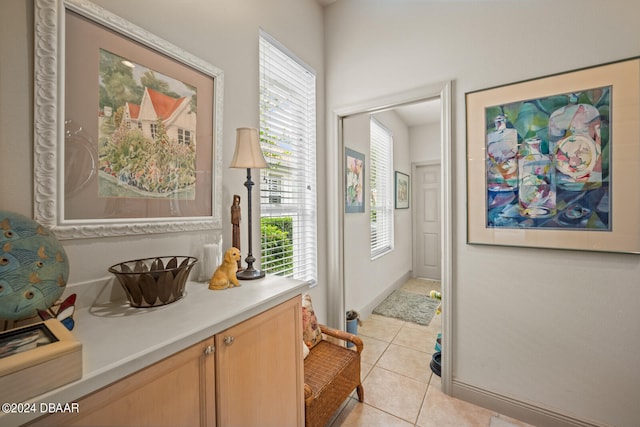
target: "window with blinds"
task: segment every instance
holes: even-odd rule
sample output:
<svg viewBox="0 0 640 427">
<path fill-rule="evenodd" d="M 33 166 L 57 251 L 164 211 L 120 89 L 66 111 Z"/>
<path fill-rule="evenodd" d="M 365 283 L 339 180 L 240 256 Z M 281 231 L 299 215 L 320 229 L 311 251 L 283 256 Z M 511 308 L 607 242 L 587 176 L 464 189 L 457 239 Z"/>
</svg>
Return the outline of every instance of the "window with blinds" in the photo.
<svg viewBox="0 0 640 427">
<path fill-rule="evenodd" d="M 393 222 L 393 185 L 392 181 L 393 157 L 393 139 L 390 131 L 372 117 L 370 123 L 370 225 L 371 259 L 376 258 L 392 250 L 394 245 Z"/>
<path fill-rule="evenodd" d="M 261 269 L 268 273 L 317 282 L 316 163 L 316 73 L 265 32 L 261 31 L 259 45 L 260 113 L 260 137 L 262 150 L 269 166 L 261 171 L 260 199 L 261 215 Z"/>
</svg>

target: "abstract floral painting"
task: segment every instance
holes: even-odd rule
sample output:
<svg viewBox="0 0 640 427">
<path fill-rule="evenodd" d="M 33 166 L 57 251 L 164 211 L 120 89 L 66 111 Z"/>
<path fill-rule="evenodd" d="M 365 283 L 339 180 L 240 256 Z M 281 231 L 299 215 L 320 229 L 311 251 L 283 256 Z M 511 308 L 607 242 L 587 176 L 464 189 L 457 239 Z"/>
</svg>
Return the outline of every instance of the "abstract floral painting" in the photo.
<svg viewBox="0 0 640 427">
<path fill-rule="evenodd" d="M 467 243 L 627 253 L 640 254 L 640 193 L 637 189 L 640 178 L 640 57 L 637 57 L 466 93 L 467 181 Z"/>
<path fill-rule="evenodd" d="M 405 209 L 409 208 L 409 202 L 410 186 L 409 175 L 396 171 L 395 174 L 395 209 Z"/>
<path fill-rule="evenodd" d="M 611 184 L 609 170 L 611 135 L 609 129 L 611 110 L 611 86 L 603 87 L 486 107 L 485 111 L 487 227 L 521 228 L 525 227 L 610 230 L 610 196 Z"/>
<path fill-rule="evenodd" d="M 364 212 L 364 187 L 365 159 L 364 155 L 345 147 L 345 163 L 346 167 L 345 176 L 346 181 L 345 186 L 345 209 L 346 213 Z"/>
</svg>

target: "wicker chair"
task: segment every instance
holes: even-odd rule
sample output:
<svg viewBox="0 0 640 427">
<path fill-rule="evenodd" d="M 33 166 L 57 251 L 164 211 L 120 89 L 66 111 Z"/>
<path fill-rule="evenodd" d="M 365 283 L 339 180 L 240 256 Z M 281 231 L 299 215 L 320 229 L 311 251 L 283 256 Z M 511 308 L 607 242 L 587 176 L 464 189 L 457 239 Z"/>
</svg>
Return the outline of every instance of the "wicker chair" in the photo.
<svg viewBox="0 0 640 427">
<path fill-rule="evenodd" d="M 327 425 L 332 419 L 336 411 L 348 397 L 352 391 L 356 388 L 359 401 L 364 401 L 364 391 L 360 377 L 361 368 L 360 362 L 363 343 L 361 339 L 354 335 L 322 325 L 319 325 L 324 335 L 353 343 L 356 348 L 350 349 L 324 339 L 314 346 L 304 361 L 304 367 L 305 427 L 322 427 Z"/>
</svg>

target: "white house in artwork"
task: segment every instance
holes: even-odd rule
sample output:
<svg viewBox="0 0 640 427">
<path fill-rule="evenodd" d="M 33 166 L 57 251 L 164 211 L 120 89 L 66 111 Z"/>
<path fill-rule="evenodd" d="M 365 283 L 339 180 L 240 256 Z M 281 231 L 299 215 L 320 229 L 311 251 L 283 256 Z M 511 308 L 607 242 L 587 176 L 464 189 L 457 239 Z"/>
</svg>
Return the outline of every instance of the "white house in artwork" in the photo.
<svg viewBox="0 0 640 427">
<path fill-rule="evenodd" d="M 126 102 L 123 119 L 130 128 L 137 126 L 143 133 L 147 137 L 155 139 L 157 132 L 157 124 L 158 118 L 163 122 L 168 138 L 188 145 L 195 144 L 196 114 L 190 109 L 191 97 L 174 98 L 149 88 L 145 87 L 144 93 L 140 105 Z"/>
</svg>

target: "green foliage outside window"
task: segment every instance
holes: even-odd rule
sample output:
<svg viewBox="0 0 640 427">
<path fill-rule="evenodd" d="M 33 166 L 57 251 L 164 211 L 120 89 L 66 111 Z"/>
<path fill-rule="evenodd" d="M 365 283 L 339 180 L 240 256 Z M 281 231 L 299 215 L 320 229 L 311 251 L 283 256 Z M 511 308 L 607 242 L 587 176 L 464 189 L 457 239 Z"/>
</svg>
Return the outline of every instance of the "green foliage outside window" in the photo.
<svg viewBox="0 0 640 427">
<path fill-rule="evenodd" d="M 290 276 L 293 272 L 293 224 L 292 217 L 262 217 L 261 222 L 261 267 L 269 273 Z"/>
</svg>

